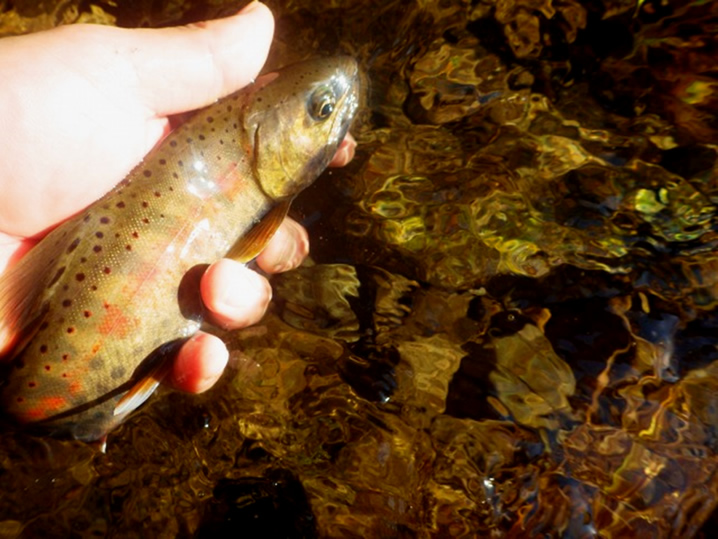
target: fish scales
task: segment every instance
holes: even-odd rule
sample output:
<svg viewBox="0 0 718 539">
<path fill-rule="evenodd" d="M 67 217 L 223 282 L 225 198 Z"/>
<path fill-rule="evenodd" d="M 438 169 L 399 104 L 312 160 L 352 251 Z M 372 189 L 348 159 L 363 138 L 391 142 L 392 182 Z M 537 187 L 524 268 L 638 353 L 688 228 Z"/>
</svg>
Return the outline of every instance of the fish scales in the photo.
<svg viewBox="0 0 718 539">
<path fill-rule="evenodd" d="M 210 263 L 224 255 L 241 238 L 310 183 L 328 164 L 345 134 L 357 106 L 358 79 L 356 62 L 348 57 L 309 61 L 260 78 L 255 84 L 202 110 L 173 132 L 123 182 L 92 206 L 53 231 L 0 281 L 0 291 L 19 284 L 23 273 L 36 277 L 32 303 L 20 298 L 15 307 L 25 316 L 8 319 L 18 332 L 30 335 L 14 352 L 13 365 L 1 390 L 3 410 L 21 423 L 43 423 L 60 433 L 88 440 L 99 438 L 123 420 L 127 413 L 115 415 L 116 405 L 136 380 L 138 365 L 163 344 L 188 337 L 198 330 L 201 319 L 184 311 L 178 295 L 179 283 L 192 267 Z"/>
</svg>

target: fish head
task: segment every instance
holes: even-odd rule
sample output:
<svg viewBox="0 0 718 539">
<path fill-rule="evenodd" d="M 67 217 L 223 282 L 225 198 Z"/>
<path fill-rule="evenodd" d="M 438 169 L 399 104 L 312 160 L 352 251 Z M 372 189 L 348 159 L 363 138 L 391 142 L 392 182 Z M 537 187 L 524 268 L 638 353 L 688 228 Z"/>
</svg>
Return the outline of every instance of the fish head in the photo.
<svg viewBox="0 0 718 539">
<path fill-rule="evenodd" d="M 259 87 L 252 100 L 245 122 L 245 128 L 250 130 L 254 156 L 254 172 L 258 183 L 266 195 L 275 200 L 291 198 L 312 183 L 328 165 L 346 134 L 358 107 L 360 89 L 358 64 L 353 58 L 345 56 L 312 60 L 293 65 L 269 75 L 269 81 Z"/>
</svg>

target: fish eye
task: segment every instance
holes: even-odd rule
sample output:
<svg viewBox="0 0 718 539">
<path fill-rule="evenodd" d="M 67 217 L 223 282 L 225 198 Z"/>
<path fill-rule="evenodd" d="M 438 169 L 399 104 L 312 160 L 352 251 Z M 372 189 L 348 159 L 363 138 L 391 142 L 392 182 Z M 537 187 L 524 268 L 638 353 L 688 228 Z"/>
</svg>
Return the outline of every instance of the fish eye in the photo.
<svg viewBox="0 0 718 539">
<path fill-rule="evenodd" d="M 336 101 L 334 92 L 328 87 L 321 87 L 312 94 L 309 105 L 309 111 L 312 117 L 317 121 L 321 121 L 326 119 L 333 113 Z"/>
</svg>

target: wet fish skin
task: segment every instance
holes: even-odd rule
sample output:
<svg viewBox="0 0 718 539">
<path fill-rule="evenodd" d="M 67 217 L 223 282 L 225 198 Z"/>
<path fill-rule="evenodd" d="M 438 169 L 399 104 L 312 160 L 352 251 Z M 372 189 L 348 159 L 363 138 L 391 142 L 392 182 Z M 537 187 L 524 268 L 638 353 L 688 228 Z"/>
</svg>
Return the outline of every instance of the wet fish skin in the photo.
<svg viewBox="0 0 718 539">
<path fill-rule="evenodd" d="M 358 105 L 358 64 L 347 56 L 301 63 L 259 78 L 256 83 L 207 107 L 169 135 L 122 183 L 88 209 L 55 229 L 0 280 L 0 316 L 21 337 L 11 353 L 12 365 L 0 390 L 2 411 L 21 424 L 39 424 L 59 434 L 85 440 L 99 439 L 122 421 L 139 402 L 125 409 L 117 406 L 143 375 L 152 380 L 161 377 L 161 370 L 143 361 L 154 352 L 196 333 L 201 321 L 197 316 L 184 316 L 178 292 L 180 282 L 190 269 L 229 254 L 245 259 L 257 253 L 281 219 L 292 197 L 308 185 L 325 169 L 346 133 Z M 166 352 L 157 365 L 166 364 L 171 352 Z"/>
</svg>

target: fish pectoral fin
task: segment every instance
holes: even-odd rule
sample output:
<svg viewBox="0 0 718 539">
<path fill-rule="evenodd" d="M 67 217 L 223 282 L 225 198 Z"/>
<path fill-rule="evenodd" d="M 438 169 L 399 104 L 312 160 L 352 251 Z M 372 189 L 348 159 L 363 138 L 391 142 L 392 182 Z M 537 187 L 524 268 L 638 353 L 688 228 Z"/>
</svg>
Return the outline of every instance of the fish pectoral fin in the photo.
<svg viewBox="0 0 718 539">
<path fill-rule="evenodd" d="M 241 237 L 229 250 L 225 257 L 235 260 L 242 263 L 247 263 L 258 255 L 270 240 L 286 216 L 291 204 L 291 200 L 287 200 L 281 202 L 275 206 L 246 234 Z"/>
<path fill-rule="evenodd" d="M 126 393 L 121 398 L 118 402 L 113 411 L 113 416 L 122 416 L 130 413 L 144 403 L 152 394 L 157 388 L 170 369 L 172 362 L 166 360 L 161 362 L 145 375 Z"/>
</svg>

